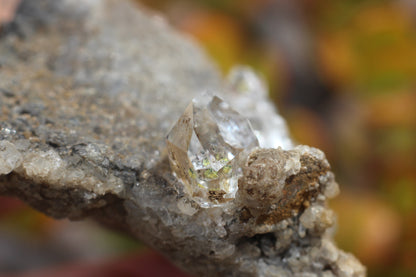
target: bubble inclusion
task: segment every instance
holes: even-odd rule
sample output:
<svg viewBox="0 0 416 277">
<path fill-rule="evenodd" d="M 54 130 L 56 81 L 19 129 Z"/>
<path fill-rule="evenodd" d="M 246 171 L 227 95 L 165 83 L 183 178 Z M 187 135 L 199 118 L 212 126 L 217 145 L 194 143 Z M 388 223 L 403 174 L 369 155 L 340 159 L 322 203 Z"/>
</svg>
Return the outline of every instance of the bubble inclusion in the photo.
<svg viewBox="0 0 416 277">
<path fill-rule="evenodd" d="M 184 185 L 184 191 L 203 207 L 211 207 L 220 205 L 234 198 L 238 187 L 238 178 L 240 174 L 239 165 L 239 159 L 243 152 L 248 151 L 258 146 L 258 141 L 247 119 L 231 108 L 228 104 L 218 97 L 205 94 L 198 98 L 194 98 L 167 136 L 167 144 L 170 164 L 173 171 Z"/>
</svg>

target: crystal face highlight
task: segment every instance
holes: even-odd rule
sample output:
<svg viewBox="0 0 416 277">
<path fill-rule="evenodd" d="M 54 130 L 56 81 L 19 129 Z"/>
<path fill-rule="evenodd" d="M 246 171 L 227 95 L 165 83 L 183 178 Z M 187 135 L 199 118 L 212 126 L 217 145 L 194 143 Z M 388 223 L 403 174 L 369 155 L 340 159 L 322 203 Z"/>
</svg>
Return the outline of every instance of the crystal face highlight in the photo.
<svg viewBox="0 0 416 277">
<path fill-rule="evenodd" d="M 217 96 L 204 95 L 191 102 L 167 136 L 167 145 L 170 164 L 173 171 L 182 182 L 186 193 L 202 207 L 210 207 L 217 206 L 234 198 L 238 185 L 238 178 L 241 174 L 239 159 L 242 153 L 259 146 L 258 140 L 254 134 L 248 121 L 225 102 Z"/>
</svg>

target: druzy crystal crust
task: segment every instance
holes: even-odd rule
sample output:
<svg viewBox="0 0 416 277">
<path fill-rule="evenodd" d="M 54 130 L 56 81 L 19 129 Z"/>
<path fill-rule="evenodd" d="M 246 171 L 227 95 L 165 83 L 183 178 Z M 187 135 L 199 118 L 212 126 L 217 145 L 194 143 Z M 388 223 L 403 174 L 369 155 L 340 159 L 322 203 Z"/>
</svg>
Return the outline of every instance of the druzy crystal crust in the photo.
<svg viewBox="0 0 416 277">
<path fill-rule="evenodd" d="M 191 102 L 167 136 L 167 145 L 170 164 L 173 171 L 182 182 L 186 193 L 203 207 L 217 206 L 234 198 L 238 185 L 238 178 L 241 173 L 239 166 L 239 159 L 243 152 L 248 151 L 258 146 L 258 141 L 252 130 L 249 122 L 219 97 L 205 94 Z"/>
</svg>

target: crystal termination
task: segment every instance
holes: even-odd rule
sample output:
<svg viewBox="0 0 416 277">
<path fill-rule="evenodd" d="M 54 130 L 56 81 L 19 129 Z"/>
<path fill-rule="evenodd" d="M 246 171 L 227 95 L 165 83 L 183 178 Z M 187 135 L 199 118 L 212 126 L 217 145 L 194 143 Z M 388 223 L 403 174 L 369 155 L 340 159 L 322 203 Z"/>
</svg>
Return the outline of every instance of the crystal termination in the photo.
<svg viewBox="0 0 416 277">
<path fill-rule="evenodd" d="M 190 103 L 183 114 L 167 136 L 167 144 L 170 164 L 177 177 L 185 184 L 185 191 L 189 195 L 203 207 L 209 207 L 216 206 L 234 198 L 238 185 L 238 177 L 242 174 L 239 165 L 242 154 L 259 145 L 248 121 L 217 96 L 203 95 Z"/>
</svg>

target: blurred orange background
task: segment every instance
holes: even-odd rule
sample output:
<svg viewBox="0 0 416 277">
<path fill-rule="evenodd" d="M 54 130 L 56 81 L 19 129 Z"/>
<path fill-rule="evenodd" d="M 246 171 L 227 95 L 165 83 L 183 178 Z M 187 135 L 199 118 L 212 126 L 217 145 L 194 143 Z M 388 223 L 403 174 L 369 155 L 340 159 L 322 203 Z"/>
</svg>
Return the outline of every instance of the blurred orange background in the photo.
<svg viewBox="0 0 416 277">
<path fill-rule="evenodd" d="M 341 194 L 330 203 L 338 215 L 338 225 L 336 240 L 340 247 L 355 254 L 367 267 L 369 276 L 416 276 L 416 0 L 290 0 L 144 0 L 138 1 L 154 10 L 160 11 L 177 28 L 190 35 L 203 46 L 225 75 L 233 65 L 248 64 L 264 77 L 270 88 L 270 95 L 281 113 L 287 120 L 292 136 L 297 142 L 317 147 L 324 151 L 333 168 L 341 187 Z M 39 238 L 68 223 L 57 223 L 30 210 L 18 202 L 1 198 L 0 230 L 36 230 L 34 236 Z M 104 233 L 106 243 L 121 253 L 132 248 L 138 250 L 139 246 L 116 234 Z"/>
</svg>

